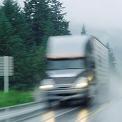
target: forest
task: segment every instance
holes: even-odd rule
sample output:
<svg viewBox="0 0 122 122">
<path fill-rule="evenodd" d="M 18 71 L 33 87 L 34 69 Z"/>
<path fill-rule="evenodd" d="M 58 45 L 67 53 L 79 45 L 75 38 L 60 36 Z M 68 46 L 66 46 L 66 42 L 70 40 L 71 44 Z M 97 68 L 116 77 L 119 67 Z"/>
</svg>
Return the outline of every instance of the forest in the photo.
<svg viewBox="0 0 122 122">
<path fill-rule="evenodd" d="M 24 90 L 28 90 L 32 89 L 37 86 L 40 82 L 45 76 L 45 71 L 46 67 L 45 62 L 45 48 L 47 40 L 49 36 L 65 35 L 69 35 L 71 34 L 69 30 L 69 22 L 65 18 L 66 13 L 63 4 L 57 0 L 28 0 L 24 1 L 24 7 L 19 6 L 17 2 L 18 1 L 10 0 L 4 0 L 1 6 L 0 7 L 0 56 L 13 56 L 14 58 L 14 76 L 10 77 L 10 87 L 11 89 Z M 0 88 L 2 91 L 3 87 L 3 77 L 0 77 Z"/>
</svg>

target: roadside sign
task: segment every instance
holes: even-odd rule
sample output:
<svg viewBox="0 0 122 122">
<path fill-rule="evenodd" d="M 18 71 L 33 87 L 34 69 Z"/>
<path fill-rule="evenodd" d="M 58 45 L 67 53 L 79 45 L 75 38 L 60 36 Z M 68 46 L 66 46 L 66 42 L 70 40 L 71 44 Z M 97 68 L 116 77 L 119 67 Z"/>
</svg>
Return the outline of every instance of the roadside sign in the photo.
<svg viewBox="0 0 122 122">
<path fill-rule="evenodd" d="M 4 70 L 7 70 L 8 74 L 8 76 L 12 76 L 13 74 L 14 69 L 12 68 L 14 68 L 13 63 L 13 57 L 7 56 L 4 56 L 0 57 L 0 76 L 4 76 Z"/>
<path fill-rule="evenodd" d="M 1 56 L 0 59 L 0 76 L 4 76 L 4 92 L 8 92 L 9 90 L 9 76 L 13 76 L 14 70 L 14 68 L 13 57 L 9 56 Z"/>
</svg>

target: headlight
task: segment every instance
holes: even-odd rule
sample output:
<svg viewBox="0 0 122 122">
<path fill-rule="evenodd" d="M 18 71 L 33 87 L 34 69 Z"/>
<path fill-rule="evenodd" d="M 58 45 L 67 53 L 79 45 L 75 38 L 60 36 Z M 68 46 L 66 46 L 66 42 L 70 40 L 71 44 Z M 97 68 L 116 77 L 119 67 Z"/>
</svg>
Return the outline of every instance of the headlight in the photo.
<svg viewBox="0 0 122 122">
<path fill-rule="evenodd" d="M 75 88 L 84 88 L 88 86 L 88 79 L 85 77 L 81 77 L 83 78 L 79 78 L 75 83 Z"/>
<path fill-rule="evenodd" d="M 54 81 L 51 79 L 45 79 L 47 80 L 43 80 L 40 87 L 39 88 L 43 90 L 49 90 L 54 88 Z"/>
</svg>

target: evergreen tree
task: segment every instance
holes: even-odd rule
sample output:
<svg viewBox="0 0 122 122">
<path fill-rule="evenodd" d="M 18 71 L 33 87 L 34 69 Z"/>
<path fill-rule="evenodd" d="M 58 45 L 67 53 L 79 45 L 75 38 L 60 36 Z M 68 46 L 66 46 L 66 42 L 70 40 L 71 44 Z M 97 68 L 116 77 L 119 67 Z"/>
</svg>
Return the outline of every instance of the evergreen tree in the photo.
<svg viewBox="0 0 122 122">
<path fill-rule="evenodd" d="M 50 9 L 48 5 L 49 1 L 48 3 L 48 0 L 27 0 L 25 3 L 25 9 L 24 7 L 26 19 L 27 21 L 30 25 L 31 30 L 30 35 L 30 44 L 34 45 L 38 45 L 39 44 L 46 38 L 50 35 L 51 35 L 52 28 L 53 28 L 52 24 L 50 20 Z"/>
<path fill-rule="evenodd" d="M 25 48 L 24 41 L 25 36 L 26 36 L 23 24 L 24 24 L 22 18 L 23 20 L 22 14 L 19 7 L 16 2 L 15 2 L 12 0 L 5 0 L 3 4 L 5 6 L 1 7 L 2 14 L 3 12 L 3 16 L 4 17 L 0 16 L 5 19 L 3 19 L 1 21 L 5 22 L 0 25 L 4 28 L 0 27 L 1 34 L 3 33 L 5 35 L 1 35 L 1 38 L 1 39 L 5 37 L 4 42 L 4 49 L 2 53 L 2 55 L 9 55 L 14 57 L 14 77 L 12 79 L 12 85 L 13 87 L 16 83 L 17 82 L 21 84 L 24 80 L 22 79 L 27 79 L 27 76 L 22 72 L 25 70 L 26 64 L 30 63 L 28 62 L 26 63 L 25 61 L 27 56 L 27 52 Z M 5 49 L 7 49 L 7 53 L 6 51 Z M 27 72 L 27 67 L 26 70 Z M 29 72 L 29 69 L 28 70 Z"/>
<path fill-rule="evenodd" d="M 83 25 L 81 33 L 82 35 L 86 34 L 86 30 L 85 25 Z"/>
<path fill-rule="evenodd" d="M 69 26 L 69 22 L 66 21 L 65 18 L 66 13 L 63 12 L 64 7 L 63 7 L 62 3 L 57 0 L 51 0 L 50 3 L 51 8 L 52 12 L 51 10 L 52 15 L 51 16 L 51 20 L 53 23 L 54 28 L 53 35 L 69 35 L 70 33 L 69 29 L 68 31 Z"/>
<path fill-rule="evenodd" d="M 45 72 L 45 62 L 44 58 L 45 52 L 45 47 L 42 45 L 46 43 L 48 37 L 50 36 L 57 35 L 66 35 L 70 33 L 68 29 L 68 27 L 69 23 L 64 19 L 65 13 L 63 13 L 63 10 L 62 3 L 58 2 L 58 0 L 26 0 L 24 10 L 21 9 L 15 1 L 16 0 L 4 0 L 3 5 L 0 10 L 0 55 L 4 56 L 5 55 L 13 56 L 14 58 L 14 77 L 12 77 L 11 83 L 12 87 L 20 88 L 22 89 L 26 89 L 32 87 L 34 87 L 34 85 L 40 83 L 37 81 L 40 81 L 45 75 L 44 70 Z"/>
<path fill-rule="evenodd" d="M 23 40 L 27 39 L 24 37 L 26 37 L 27 33 L 26 34 L 27 25 L 25 21 L 24 15 L 21 9 L 17 3 L 18 2 L 16 2 L 13 0 L 4 0 L 3 4 L 4 6 L 2 8 L 5 14 L 5 15 L 11 24 L 13 28 L 14 34 L 19 35 L 21 39 L 22 38 Z"/>
<path fill-rule="evenodd" d="M 11 53 L 9 49 L 10 45 L 9 47 L 9 40 L 12 34 L 12 29 L 13 29 L 10 23 L 2 10 L 0 8 L 0 54 L 1 56 L 6 55 L 11 55 Z"/>
<path fill-rule="evenodd" d="M 23 53 L 22 50 L 23 52 L 23 47 L 22 40 L 18 37 L 20 36 L 15 35 L 13 30 L 14 30 L 12 26 L 7 17 L 6 17 L 4 12 L 3 9 L 0 9 L 0 56 L 13 56 L 14 58 L 15 66 L 14 70 L 15 69 L 15 80 L 17 75 L 16 74 L 18 74 L 18 69 L 20 69 L 23 65 L 20 66 L 22 57 Z M 0 82 L 0 86 L 2 89 L 2 85 L 1 87 L 2 82 Z M 21 72 L 22 74 L 22 71 Z"/>
<path fill-rule="evenodd" d="M 69 23 L 64 18 L 65 13 L 63 13 L 63 8 L 62 3 L 61 3 L 57 0 L 27 0 L 25 3 L 25 9 L 24 7 L 25 13 L 25 14 L 27 21 L 30 25 L 31 29 L 30 39 L 30 43 L 35 44 L 33 45 L 37 45 L 39 44 L 43 41 L 47 40 L 48 35 L 49 36 L 60 35 L 65 35 L 70 34 L 69 29 L 68 31 Z"/>
</svg>

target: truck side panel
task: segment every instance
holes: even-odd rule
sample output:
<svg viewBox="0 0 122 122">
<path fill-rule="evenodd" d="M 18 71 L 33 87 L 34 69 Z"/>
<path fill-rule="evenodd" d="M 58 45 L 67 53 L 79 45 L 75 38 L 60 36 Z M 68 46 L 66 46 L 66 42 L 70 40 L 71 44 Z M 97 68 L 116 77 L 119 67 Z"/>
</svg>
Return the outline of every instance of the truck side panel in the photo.
<svg viewBox="0 0 122 122">
<path fill-rule="evenodd" d="M 96 76 L 97 84 L 97 92 L 99 101 L 102 101 L 104 98 L 104 101 L 107 101 L 108 99 L 107 93 L 109 92 L 108 90 L 110 89 L 108 88 L 109 82 L 109 64 L 108 51 L 107 47 L 106 47 L 101 43 L 99 41 L 95 39 L 94 38 L 93 44 L 94 42 L 94 57 L 96 66 L 95 67 Z M 99 97 L 100 95 L 100 99 Z"/>
</svg>

